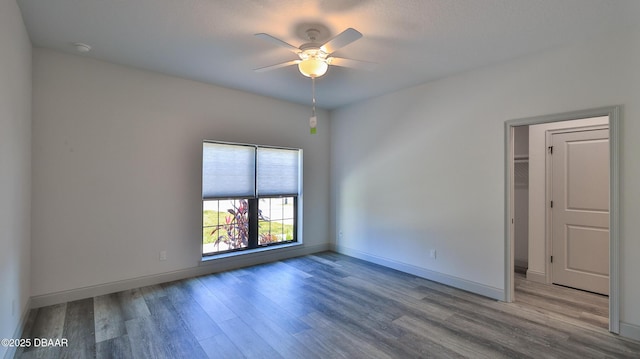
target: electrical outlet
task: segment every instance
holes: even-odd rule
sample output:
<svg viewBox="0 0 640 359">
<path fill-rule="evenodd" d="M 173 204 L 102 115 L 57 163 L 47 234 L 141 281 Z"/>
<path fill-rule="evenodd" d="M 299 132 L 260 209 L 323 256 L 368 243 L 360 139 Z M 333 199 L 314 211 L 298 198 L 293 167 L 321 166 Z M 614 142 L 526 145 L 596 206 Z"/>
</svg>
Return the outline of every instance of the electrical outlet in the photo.
<svg viewBox="0 0 640 359">
<path fill-rule="evenodd" d="M 431 249 L 430 252 L 430 258 L 435 259 L 436 259 L 436 257 L 437 253 L 435 249 Z"/>
<path fill-rule="evenodd" d="M 339 237 L 342 238 L 343 236 L 343 232 L 341 231 L 339 231 Z"/>
<path fill-rule="evenodd" d="M 167 259 L 167 254 L 166 250 L 163 250 L 159 252 L 159 260 L 162 261 L 166 261 Z"/>
<path fill-rule="evenodd" d="M 15 317 L 15 299 L 13 299 L 11 303 L 12 318 L 13 317 Z"/>
</svg>

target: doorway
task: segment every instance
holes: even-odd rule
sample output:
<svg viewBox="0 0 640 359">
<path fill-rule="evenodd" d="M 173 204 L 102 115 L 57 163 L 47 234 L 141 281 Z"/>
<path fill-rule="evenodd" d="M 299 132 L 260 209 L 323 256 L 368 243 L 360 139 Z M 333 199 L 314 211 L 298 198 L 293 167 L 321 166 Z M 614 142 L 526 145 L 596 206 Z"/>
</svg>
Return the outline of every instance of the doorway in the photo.
<svg viewBox="0 0 640 359">
<path fill-rule="evenodd" d="M 619 276 L 618 263 L 619 252 L 618 237 L 618 142 L 618 126 L 620 106 L 604 108 L 514 120 L 505 122 L 505 215 L 505 301 L 512 302 L 515 296 L 515 289 L 516 227 L 515 223 L 516 215 L 516 187 L 519 179 L 515 178 L 518 164 L 517 160 L 522 160 L 521 152 L 518 157 L 514 142 L 516 127 L 521 126 L 532 126 L 546 124 L 560 124 L 556 127 L 571 127 L 568 121 L 599 117 L 604 117 L 608 126 L 609 140 L 608 144 L 609 150 L 609 206 L 608 221 L 610 227 L 608 249 L 608 266 L 610 278 L 609 282 L 608 325 L 609 331 L 619 334 L 619 295 L 618 280 Z M 529 234 L 540 235 L 536 231 L 542 231 L 543 243 L 528 244 L 528 261 L 525 275 L 534 282 L 551 283 L 551 263 L 545 254 L 550 253 L 551 243 L 546 242 L 550 236 L 546 231 L 545 222 L 550 221 L 545 213 L 542 217 L 543 227 L 528 222 Z M 536 196 L 533 192 L 529 199 L 533 201 L 542 201 L 543 206 L 548 204 L 546 195 Z M 532 168 L 527 168 L 533 177 L 536 170 Z M 535 154 L 530 152 L 529 156 L 532 160 Z M 522 262 L 521 253 L 518 262 Z M 535 246 L 543 246 L 541 250 Z M 534 204 L 530 202 L 529 209 Z M 517 251 L 522 252 L 521 248 Z"/>
</svg>

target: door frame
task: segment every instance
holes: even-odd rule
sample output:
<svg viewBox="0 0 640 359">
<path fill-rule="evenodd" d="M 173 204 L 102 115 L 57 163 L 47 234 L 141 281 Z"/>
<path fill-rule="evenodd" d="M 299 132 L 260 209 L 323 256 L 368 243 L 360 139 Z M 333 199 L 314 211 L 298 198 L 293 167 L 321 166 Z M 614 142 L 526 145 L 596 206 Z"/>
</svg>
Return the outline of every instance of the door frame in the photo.
<svg viewBox="0 0 640 359">
<path fill-rule="evenodd" d="M 549 115 L 509 120 L 504 123 L 505 150 L 504 155 L 505 180 L 504 257 L 504 301 L 511 303 L 514 299 L 514 209 L 514 183 L 512 166 L 514 157 L 514 126 L 532 125 L 581 119 L 604 116 L 609 116 L 609 148 L 610 186 L 609 201 L 610 205 L 609 220 L 609 253 L 610 257 L 609 298 L 609 331 L 619 335 L 620 329 L 620 289 L 619 285 L 620 271 L 619 259 L 620 255 L 619 233 L 620 209 L 619 192 L 620 188 L 619 173 L 620 162 L 619 146 L 620 142 L 619 131 L 622 110 L 622 106 L 618 105 Z"/>
</svg>

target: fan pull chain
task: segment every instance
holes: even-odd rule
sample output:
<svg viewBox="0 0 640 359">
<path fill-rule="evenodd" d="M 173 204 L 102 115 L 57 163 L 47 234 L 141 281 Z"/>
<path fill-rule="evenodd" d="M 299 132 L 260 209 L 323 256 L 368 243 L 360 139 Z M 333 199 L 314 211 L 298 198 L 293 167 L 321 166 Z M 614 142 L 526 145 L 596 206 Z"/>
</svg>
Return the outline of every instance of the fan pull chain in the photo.
<svg viewBox="0 0 640 359">
<path fill-rule="evenodd" d="M 315 77 L 311 77 L 312 81 L 312 114 L 309 121 L 310 129 L 310 133 L 312 134 L 316 134 L 317 119 L 316 114 L 316 108 L 315 87 Z"/>
</svg>

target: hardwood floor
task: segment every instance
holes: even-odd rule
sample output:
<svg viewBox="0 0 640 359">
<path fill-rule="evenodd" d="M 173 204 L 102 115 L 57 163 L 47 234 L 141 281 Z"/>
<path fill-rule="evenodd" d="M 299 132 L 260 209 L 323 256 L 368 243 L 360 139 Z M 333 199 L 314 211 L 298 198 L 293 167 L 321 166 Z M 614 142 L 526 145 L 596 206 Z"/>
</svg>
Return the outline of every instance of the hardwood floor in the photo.
<svg viewBox="0 0 640 359">
<path fill-rule="evenodd" d="M 32 310 L 22 338 L 68 338 L 68 347 L 27 348 L 16 353 L 17 358 L 417 358 L 640 358 L 640 344 L 611 334 L 599 326 L 601 319 L 578 313 L 583 311 L 549 313 L 539 308 L 539 288 L 525 281 L 517 281 L 516 303 L 503 303 L 335 253 L 325 253 L 111 294 Z"/>
<path fill-rule="evenodd" d="M 590 325 L 608 330 L 609 324 L 609 302 L 607 296 L 565 287 L 554 285 L 542 284 L 526 280 L 525 276 L 520 274 L 515 274 L 515 303 L 531 310 L 531 309 L 554 316 L 568 322 L 583 326 Z"/>
</svg>

